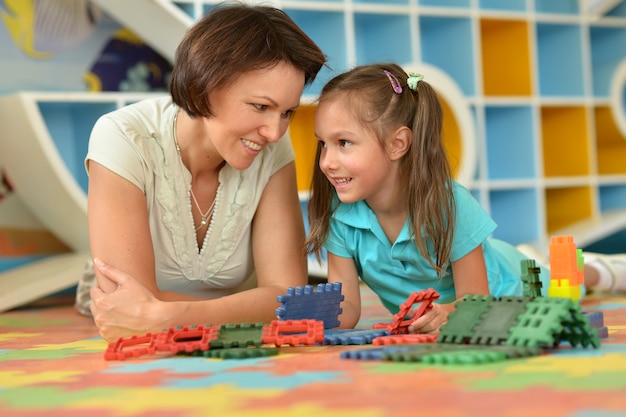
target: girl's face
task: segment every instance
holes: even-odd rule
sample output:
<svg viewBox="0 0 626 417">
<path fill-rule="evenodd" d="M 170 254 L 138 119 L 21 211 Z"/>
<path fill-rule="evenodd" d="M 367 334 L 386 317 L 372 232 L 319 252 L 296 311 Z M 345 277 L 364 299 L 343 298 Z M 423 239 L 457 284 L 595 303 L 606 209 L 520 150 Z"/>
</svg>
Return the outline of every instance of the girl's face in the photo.
<svg viewBox="0 0 626 417">
<path fill-rule="evenodd" d="M 282 62 L 273 67 L 244 73 L 231 85 L 212 93 L 211 100 L 214 117 L 205 118 L 206 128 L 213 145 L 224 160 L 234 168 L 240 170 L 248 168 L 267 144 L 277 142 L 286 131 L 292 115 L 299 105 L 304 86 L 304 73 L 288 63 Z"/>
<path fill-rule="evenodd" d="M 317 139 L 322 146 L 319 164 L 321 170 L 335 188 L 340 201 L 348 203 L 366 199 L 370 206 L 377 201 L 383 201 L 395 189 L 392 161 L 387 157 L 387 153 L 374 133 L 358 122 L 348 109 L 348 105 L 344 99 L 339 97 L 329 100 L 321 101 L 318 106 L 315 119 L 315 127 Z"/>
</svg>

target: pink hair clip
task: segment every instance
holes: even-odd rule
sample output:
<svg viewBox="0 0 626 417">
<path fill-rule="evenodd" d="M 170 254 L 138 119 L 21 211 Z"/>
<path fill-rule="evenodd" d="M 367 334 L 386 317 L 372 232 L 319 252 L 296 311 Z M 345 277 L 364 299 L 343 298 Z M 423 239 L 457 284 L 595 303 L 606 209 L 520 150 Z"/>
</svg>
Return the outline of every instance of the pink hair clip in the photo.
<svg viewBox="0 0 626 417">
<path fill-rule="evenodd" d="M 395 93 L 400 94 L 404 91 L 400 83 L 396 77 L 387 70 L 384 70 L 384 72 L 387 76 L 390 82 Z"/>
</svg>

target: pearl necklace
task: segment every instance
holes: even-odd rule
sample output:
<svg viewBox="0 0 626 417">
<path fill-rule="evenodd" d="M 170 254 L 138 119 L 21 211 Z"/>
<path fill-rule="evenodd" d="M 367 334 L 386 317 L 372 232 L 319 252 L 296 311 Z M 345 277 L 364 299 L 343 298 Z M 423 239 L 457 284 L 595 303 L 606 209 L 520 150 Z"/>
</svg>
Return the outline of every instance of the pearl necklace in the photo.
<svg viewBox="0 0 626 417">
<path fill-rule="evenodd" d="M 203 213 L 191 186 L 190 189 L 190 194 L 201 217 L 200 225 L 194 228 L 196 232 L 209 224 L 209 221 L 213 213 L 215 202 L 217 199 L 217 195 L 213 201 L 206 213 Z M 182 156 L 180 151 L 180 147 L 177 139 L 176 128 L 177 121 L 178 115 L 178 111 L 177 111 L 174 118 L 174 138 L 176 150 L 182 162 Z"/>
</svg>

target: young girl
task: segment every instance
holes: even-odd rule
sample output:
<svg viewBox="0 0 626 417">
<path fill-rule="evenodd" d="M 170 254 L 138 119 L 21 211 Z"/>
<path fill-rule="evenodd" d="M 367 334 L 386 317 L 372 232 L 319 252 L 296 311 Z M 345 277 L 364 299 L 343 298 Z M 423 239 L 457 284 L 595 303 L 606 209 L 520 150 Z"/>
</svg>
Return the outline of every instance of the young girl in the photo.
<svg viewBox="0 0 626 417">
<path fill-rule="evenodd" d="M 436 333 L 454 308 L 456 301 L 469 294 L 502 296 L 522 294 L 521 261 L 530 257 L 508 244 L 490 237 L 497 225 L 466 189 L 453 180 L 441 136 L 442 110 L 433 88 L 417 74 L 407 75 L 399 65 L 389 63 L 362 66 L 335 77 L 324 88 L 319 99 L 315 124 L 318 145 L 309 210 L 310 235 L 307 242 L 309 251 L 319 256 L 324 246 L 328 253 L 328 282 L 342 282 L 344 297 L 341 327 L 354 327 L 360 318 L 359 277 L 375 292 L 390 312 L 395 313 L 412 292 L 432 288 L 441 294 L 437 305 L 411 325 L 409 332 Z M 595 256 L 596 263 L 607 263 L 610 269 L 604 268 L 604 278 L 616 280 L 616 268 L 623 288 L 626 284 L 626 267 L 621 257 Z M 587 285 L 599 285 L 600 269 L 585 265 Z M 545 266 L 539 265 L 544 290 L 549 286 L 549 273 Z"/>
</svg>

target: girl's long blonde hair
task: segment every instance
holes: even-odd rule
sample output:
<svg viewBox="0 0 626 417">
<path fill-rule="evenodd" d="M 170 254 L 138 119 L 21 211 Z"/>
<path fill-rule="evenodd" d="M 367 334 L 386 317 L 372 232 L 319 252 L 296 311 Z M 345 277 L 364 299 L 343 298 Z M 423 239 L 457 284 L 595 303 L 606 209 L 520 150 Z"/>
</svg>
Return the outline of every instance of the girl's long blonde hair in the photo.
<svg viewBox="0 0 626 417">
<path fill-rule="evenodd" d="M 455 211 L 451 170 L 446 154 L 442 138 L 442 108 L 436 93 L 426 81 L 420 81 L 414 91 L 407 86 L 408 75 L 399 65 L 392 63 L 359 66 L 335 77 L 326 84 L 321 93 L 319 103 L 340 96 L 346 99 L 354 115 L 363 125 L 372 130 L 382 142 L 392 130 L 405 126 L 412 130 L 412 144 L 401 160 L 401 176 L 406 188 L 405 202 L 412 235 L 415 239 L 419 251 L 441 275 L 449 261 L 454 231 Z M 337 192 L 319 168 L 321 144 L 318 144 L 308 207 L 309 233 L 306 244 L 307 253 L 314 253 L 319 261 L 325 243 L 328 237 L 330 220 L 333 211 L 332 202 Z M 402 89 L 401 93 L 395 92 L 385 70 L 396 78 Z"/>
</svg>

